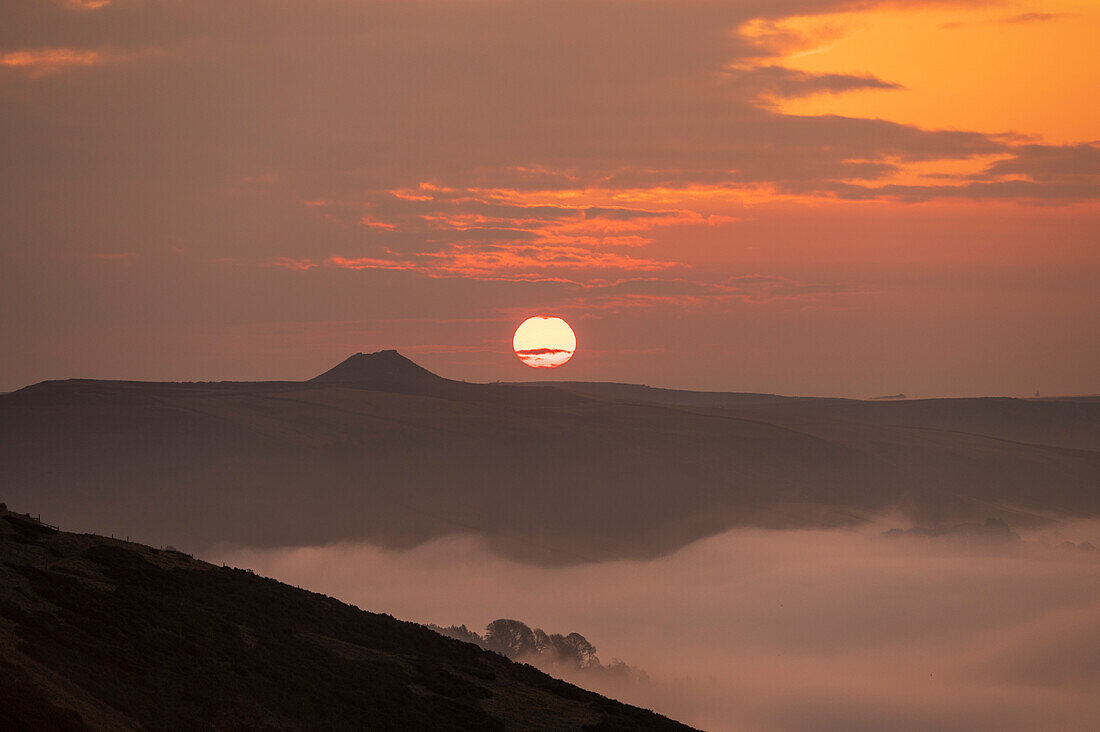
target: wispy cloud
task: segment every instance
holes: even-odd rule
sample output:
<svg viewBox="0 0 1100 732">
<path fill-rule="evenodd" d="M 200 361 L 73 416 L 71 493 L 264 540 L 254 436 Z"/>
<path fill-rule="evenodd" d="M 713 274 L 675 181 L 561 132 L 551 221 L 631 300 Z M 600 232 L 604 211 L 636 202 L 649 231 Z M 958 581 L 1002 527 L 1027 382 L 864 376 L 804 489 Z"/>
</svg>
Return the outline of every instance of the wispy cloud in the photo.
<svg viewBox="0 0 1100 732">
<path fill-rule="evenodd" d="M 754 273 L 728 276 L 717 280 L 647 277 L 631 278 L 613 281 L 591 281 L 581 285 L 567 304 L 576 311 L 608 311 L 619 312 L 640 309 L 673 307 L 679 309 L 723 309 L 733 304 L 764 305 L 789 304 L 799 308 L 812 307 L 827 303 L 834 307 L 851 299 L 875 293 L 873 289 L 848 284 L 804 282 L 782 276 Z"/>
<path fill-rule="evenodd" d="M 326 266 L 350 269 L 387 269 L 411 271 L 435 277 L 455 277 L 527 280 L 541 273 L 557 270 L 597 270 L 614 269 L 630 271 L 658 270 L 678 266 L 676 262 L 656 260 L 598 251 L 576 246 L 519 244 L 455 244 L 443 250 L 411 255 L 398 255 L 394 253 L 381 257 L 356 257 L 332 256 L 323 261 Z"/>
<path fill-rule="evenodd" d="M 44 76 L 72 69 L 96 66 L 107 62 L 107 57 L 102 52 L 95 50 L 67 48 L 45 48 L 3 52 L 0 56 L 0 67 L 23 73 L 33 78 Z"/>
<path fill-rule="evenodd" d="M 1072 14 L 1061 12 L 1057 13 L 1041 12 L 1025 12 L 981 21 L 955 21 L 941 24 L 942 28 L 949 29 L 962 28 L 980 24 L 989 25 L 1020 25 L 1045 22 L 1070 16 Z"/>
<path fill-rule="evenodd" d="M 275 256 L 261 262 L 260 266 L 277 268 L 300 271 L 307 271 L 318 266 L 317 263 L 309 259 L 297 259 L 292 257 L 280 256 Z"/>
<path fill-rule="evenodd" d="M 357 256 L 342 253 L 323 258 L 324 266 L 352 269 L 400 269 L 432 276 L 527 280 L 562 271 L 587 272 L 611 270 L 650 271 L 682 266 L 682 262 L 645 256 L 634 251 L 651 243 L 655 230 L 677 226 L 717 226 L 734 222 L 734 217 L 711 215 L 686 209 L 669 209 L 662 206 L 615 205 L 595 196 L 592 201 L 578 200 L 567 191 L 549 191 L 538 200 L 508 189 L 486 189 L 439 185 L 423 182 L 413 187 L 375 192 L 361 202 L 309 201 L 307 205 L 320 216 L 363 226 L 381 238 L 370 254 Z M 368 216 L 358 213 L 365 207 L 372 211 Z"/>
<path fill-rule="evenodd" d="M 903 90 L 905 86 L 880 79 L 872 75 L 862 75 L 831 73 L 813 73 L 771 65 L 757 66 L 736 66 L 728 70 L 728 83 L 738 88 L 746 97 L 765 102 L 781 98 L 787 99 L 811 96 L 817 94 L 834 94 L 862 90 Z"/>
</svg>

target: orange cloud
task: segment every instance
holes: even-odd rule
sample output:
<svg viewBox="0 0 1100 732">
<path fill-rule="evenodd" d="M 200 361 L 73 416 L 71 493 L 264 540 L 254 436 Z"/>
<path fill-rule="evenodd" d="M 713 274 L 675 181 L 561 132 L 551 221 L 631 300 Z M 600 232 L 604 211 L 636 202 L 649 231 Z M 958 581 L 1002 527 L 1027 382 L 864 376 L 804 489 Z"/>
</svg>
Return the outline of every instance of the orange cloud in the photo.
<svg viewBox="0 0 1100 732">
<path fill-rule="evenodd" d="M 351 258 L 340 256 L 334 256 L 327 258 L 324 262 L 326 266 L 348 269 L 379 269 L 402 270 L 416 270 L 417 268 L 413 263 L 397 259 L 367 258 L 369 257 Z"/>
<path fill-rule="evenodd" d="M 12 51 L 0 54 L 0 67 L 23 72 L 34 78 L 70 69 L 99 65 L 106 61 L 105 56 L 98 51 L 67 48 L 49 48 L 45 49 Z"/>
<path fill-rule="evenodd" d="M 442 273 L 474 277 L 508 272 L 528 274 L 534 271 L 553 269 L 590 270 L 594 269 L 657 270 L 680 266 L 679 263 L 626 256 L 607 252 L 596 252 L 583 247 L 542 245 L 520 245 L 483 247 L 476 245 L 458 245 L 444 251 L 424 255 L 425 260 L 431 263 L 430 267 Z"/>
<path fill-rule="evenodd" d="M 430 182 L 421 182 L 414 188 L 409 188 L 395 189 L 387 191 L 390 195 L 403 200 L 416 201 L 426 201 L 435 199 L 434 193 L 440 193 L 444 194 L 452 192 L 453 189 L 436 185 Z"/>
<path fill-rule="evenodd" d="M 550 270 L 602 270 L 613 269 L 631 271 L 659 270 L 679 266 L 676 262 L 633 257 L 572 246 L 458 244 L 441 251 L 402 256 L 392 252 L 382 257 L 356 257 L 332 256 L 323 261 L 326 266 L 347 269 L 376 269 L 412 271 L 432 277 L 464 277 L 476 279 L 505 279 L 524 280 L 537 279 Z"/>
<path fill-rule="evenodd" d="M 723 219 L 706 217 L 696 212 L 684 210 L 652 210 L 617 207 L 573 206 L 508 203 L 498 195 L 494 204 L 488 199 L 469 198 L 476 205 L 493 208 L 494 213 L 461 211 L 449 211 L 420 214 L 419 218 L 431 228 L 438 230 L 499 232 L 503 235 L 522 234 L 539 243 L 585 246 L 640 246 L 650 243 L 652 239 L 639 235 L 659 227 L 690 224 L 718 225 Z"/>
<path fill-rule="evenodd" d="M 396 225 L 395 224 L 379 220 L 369 216 L 364 216 L 360 218 L 360 223 L 368 227 L 385 231 L 392 231 L 396 229 Z"/>
<path fill-rule="evenodd" d="M 415 201 L 429 201 L 434 199 L 433 195 L 420 193 L 406 189 L 397 189 L 388 191 L 391 195 L 402 200 Z"/>
<path fill-rule="evenodd" d="M 923 132 L 903 131 L 896 156 L 885 160 L 848 160 L 853 169 L 879 166 L 891 172 L 854 178 L 809 176 L 763 185 L 732 180 L 705 184 L 541 188 L 479 187 L 428 183 L 369 192 L 365 201 L 311 201 L 329 221 L 363 225 L 378 235 L 367 240 L 386 244 L 358 256 L 332 255 L 323 261 L 325 267 L 407 271 L 435 278 L 522 281 L 561 281 L 571 284 L 591 283 L 608 272 L 639 273 L 665 271 L 690 265 L 691 257 L 668 257 L 670 237 L 658 232 L 672 227 L 723 227 L 742 220 L 739 214 L 755 203 L 783 199 L 803 203 L 817 199 L 923 201 L 935 199 L 1008 199 L 1062 203 L 1100 196 L 1100 148 L 1094 145 L 1052 146 L 981 142 L 982 138 L 947 135 L 937 140 Z M 583 294 L 577 304 L 600 309 L 621 309 L 660 306 L 692 307 L 721 302 L 799 302 L 803 308 L 819 299 L 854 293 L 798 283 L 745 279 L 717 284 L 695 283 L 690 293 L 656 288 L 635 292 L 601 286 Z M 949 173 L 942 167 L 938 145 L 956 145 L 994 152 L 961 154 Z M 919 135 L 929 151 L 906 151 L 906 135 Z M 652 256 L 643 250 L 661 240 L 664 256 Z M 544 168 L 539 175 L 565 182 L 569 177 Z M 362 216 L 364 206 L 373 213 Z"/>
<path fill-rule="evenodd" d="M 265 261 L 261 266 L 303 271 L 309 270 L 318 266 L 316 263 L 309 259 L 300 259 L 284 256 L 276 256 Z"/>
<path fill-rule="evenodd" d="M 479 188 L 450 186 L 421 182 L 417 186 L 376 191 L 366 201 L 338 202 L 317 199 L 308 201 L 309 206 L 323 209 L 323 218 L 355 222 L 385 236 L 386 246 L 362 257 L 334 255 L 324 260 L 325 266 L 352 269 L 383 269 L 413 271 L 433 277 L 467 277 L 481 279 L 544 280 L 550 271 L 650 271 L 682 266 L 679 262 L 612 251 L 608 249 L 639 249 L 652 243 L 655 230 L 675 226 L 717 227 L 737 220 L 723 213 L 700 212 L 686 207 L 665 207 L 662 194 L 636 195 L 638 203 L 624 204 L 622 191 L 558 190 L 522 193 L 505 188 Z M 362 216 L 362 207 L 370 208 L 373 214 Z"/>
</svg>

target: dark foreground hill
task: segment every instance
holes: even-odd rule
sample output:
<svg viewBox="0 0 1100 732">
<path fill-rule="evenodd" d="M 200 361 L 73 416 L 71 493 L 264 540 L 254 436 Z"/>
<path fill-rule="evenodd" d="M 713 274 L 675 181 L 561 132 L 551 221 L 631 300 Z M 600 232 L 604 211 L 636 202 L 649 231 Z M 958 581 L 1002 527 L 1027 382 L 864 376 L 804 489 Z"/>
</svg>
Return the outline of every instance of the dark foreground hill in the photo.
<svg viewBox="0 0 1100 732">
<path fill-rule="evenodd" d="M 483 537 L 495 550 L 526 561 L 565 562 L 659 555 L 729 527 L 822 527 L 852 524 L 886 511 L 903 511 L 915 524 L 953 524 L 995 517 L 1015 526 L 1051 518 L 1100 516 L 1100 401 L 969 399 L 886 402 L 684 392 L 618 385 L 536 385 L 476 384 L 440 378 L 393 351 L 357 355 L 309 382 L 144 383 L 77 380 L 45 382 L 0 397 L 0 491 L 11 504 L 34 505 L 68 529 L 106 531 L 198 550 L 220 542 L 257 546 L 318 544 L 358 539 L 400 548 L 459 531 Z"/>
<path fill-rule="evenodd" d="M 10 732 L 38 730 L 549 730 L 689 730 L 667 718 L 604 698 L 467 643 L 451 640 L 419 625 L 366 611 L 241 570 L 214 566 L 177 553 L 91 535 L 60 532 L 22 515 L 0 511 L 0 729 Z"/>
</svg>

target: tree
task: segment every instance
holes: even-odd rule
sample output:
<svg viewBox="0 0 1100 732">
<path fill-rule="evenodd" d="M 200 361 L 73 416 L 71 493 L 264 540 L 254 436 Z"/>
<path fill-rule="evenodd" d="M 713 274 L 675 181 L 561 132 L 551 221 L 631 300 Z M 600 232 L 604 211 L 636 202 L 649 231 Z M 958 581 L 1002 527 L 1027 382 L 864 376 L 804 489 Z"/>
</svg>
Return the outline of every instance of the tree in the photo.
<svg viewBox="0 0 1100 732">
<path fill-rule="evenodd" d="M 536 654 L 541 655 L 549 652 L 550 648 L 550 637 L 540 628 L 534 629 L 534 640 L 535 638 L 534 649 Z"/>
<path fill-rule="evenodd" d="M 520 621 L 508 619 L 498 619 L 491 622 L 486 628 L 485 643 L 488 648 L 514 659 L 519 658 L 525 655 L 537 653 L 535 635 L 527 625 Z"/>
<path fill-rule="evenodd" d="M 578 668 L 588 668 L 599 664 L 599 660 L 596 654 L 596 648 L 581 635 L 577 633 L 571 633 L 567 636 L 556 634 L 549 635 L 547 645 L 546 643 L 547 653 L 552 662 Z"/>
<path fill-rule="evenodd" d="M 572 654 L 579 668 L 587 668 L 594 665 L 599 665 L 599 661 L 596 647 L 592 644 L 583 636 L 578 633 L 571 633 L 563 639 L 567 645 L 572 649 Z"/>
<path fill-rule="evenodd" d="M 468 629 L 464 624 L 460 626 L 449 626 L 445 628 L 431 624 L 425 626 L 442 635 L 458 640 L 475 644 L 484 647 L 485 643 L 483 638 L 475 632 Z"/>
</svg>

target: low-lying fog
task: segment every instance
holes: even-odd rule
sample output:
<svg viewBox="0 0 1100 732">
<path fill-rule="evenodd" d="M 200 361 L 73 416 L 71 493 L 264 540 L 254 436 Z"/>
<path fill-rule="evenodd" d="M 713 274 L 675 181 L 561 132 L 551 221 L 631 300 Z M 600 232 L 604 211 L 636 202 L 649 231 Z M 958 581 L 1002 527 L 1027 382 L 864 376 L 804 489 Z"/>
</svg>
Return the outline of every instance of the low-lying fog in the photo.
<svg viewBox="0 0 1100 732">
<path fill-rule="evenodd" d="M 1100 522 L 1066 524 L 1025 534 L 1022 540 L 975 540 L 880 537 L 882 530 L 902 522 L 888 522 L 856 531 L 785 531 L 735 530 L 694 543 L 671 556 L 649 561 L 617 561 L 566 567 L 536 567 L 498 558 L 474 539 L 458 535 L 402 552 L 351 544 L 272 550 L 222 547 L 210 560 L 243 567 L 396 617 L 444 626 L 462 624 L 479 631 L 494 618 L 512 618 L 553 633 L 579 632 L 595 645 L 603 662 L 618 658 L 647 672 L 650 678 L 624 682 L 574 675 L 576 682 L 709 730 L 841 729 L 848 730 L 1085 729 L 1100 717 L 1100 551 L 1060 544 L 1066 541 L 1100 545 Z"/>
</svg>

